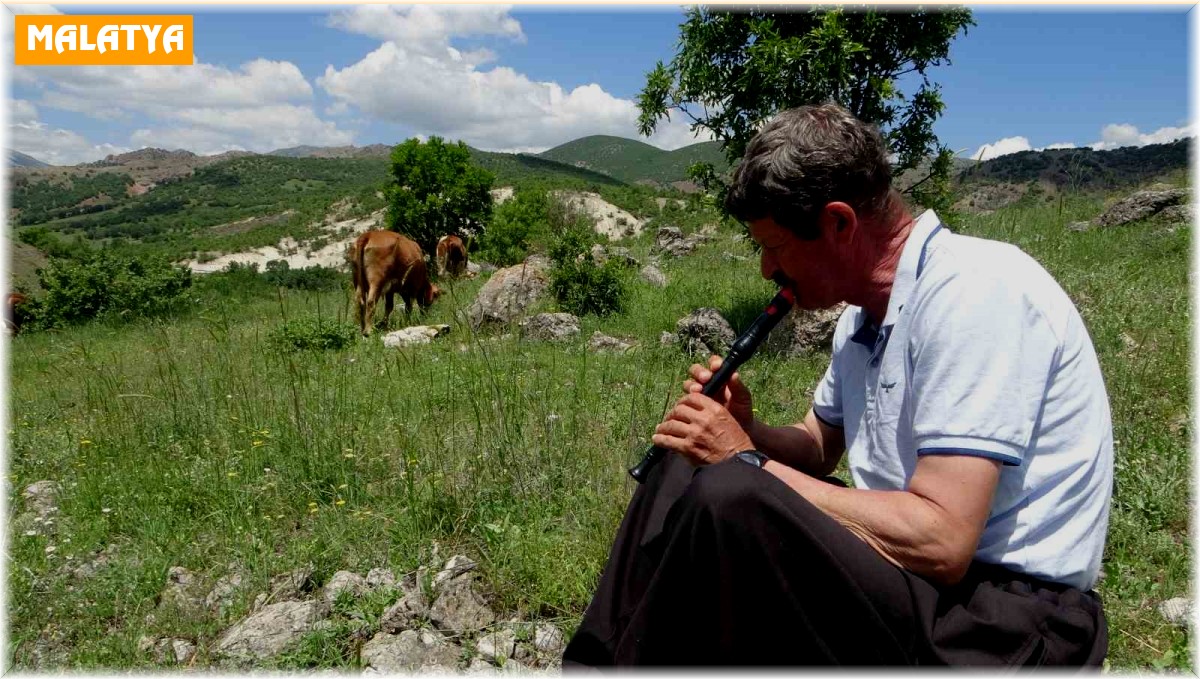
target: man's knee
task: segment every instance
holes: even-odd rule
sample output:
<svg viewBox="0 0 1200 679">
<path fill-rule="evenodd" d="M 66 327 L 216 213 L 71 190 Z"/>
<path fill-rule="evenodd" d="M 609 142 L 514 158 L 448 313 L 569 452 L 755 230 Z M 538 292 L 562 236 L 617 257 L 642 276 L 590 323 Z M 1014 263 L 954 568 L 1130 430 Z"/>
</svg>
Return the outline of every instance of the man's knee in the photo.
<svg viewBox="0 0 1200 679">
<path fill-rule="evenodd" d="M 755 511 L 763 505 L 765 497 L 764 483 L 770 480 L 769 473 L 739 461 L 731 459 L 720 463 L 699 468 L 694 475 L 682 499 L 694 508 L 719 517 L 731 517 L 750 511 Z"/>
</svg>

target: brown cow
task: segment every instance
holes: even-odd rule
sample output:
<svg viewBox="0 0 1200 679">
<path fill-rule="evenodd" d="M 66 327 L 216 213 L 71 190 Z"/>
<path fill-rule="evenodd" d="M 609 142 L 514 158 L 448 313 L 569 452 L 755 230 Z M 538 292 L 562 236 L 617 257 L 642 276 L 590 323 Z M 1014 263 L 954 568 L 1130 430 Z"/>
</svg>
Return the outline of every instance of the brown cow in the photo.
<svg viewBox="0 0 1200 679">
<path fill-rule="evenodd" d="M 449 275 L 453 277 L 459 277 L 466 273 L 468 258 L 466 248 L 461 238 L 456 235 L 445 235 L 438 241 L 436 249 L 436 258 L 439 277 Z"/>
<path fill-rule="evenodd" d="M 14 336 L 19 333 L 21 325 L 21 320 L 17 312 L 17 307 L 22 304 L 28 302 L 28 298 L 24 295 L 20 293 L 10 293 L 7 297 L 6 306 L 4 310 L 4 323 L 6 330 L 10 336 Z"/>
<path fill-rule="evenodd" d="M 417 243 L 398 233 L 386 230 L 368 231 L 359 236 L 354 245 L 352 261 L 356 300 L 356 315 L 363 337 L 370 334 L 376 304 L 380 296 L 386 296 L 384 323 L 385 328 L 394 307 L 394 295 L 400 294 L 405 304 L 406 320 L 411 317 L 412 303 L 415 299 L 423 310 L 429 307 L 441 292 L 429 281 L 424 255 Z"/>
</svg>

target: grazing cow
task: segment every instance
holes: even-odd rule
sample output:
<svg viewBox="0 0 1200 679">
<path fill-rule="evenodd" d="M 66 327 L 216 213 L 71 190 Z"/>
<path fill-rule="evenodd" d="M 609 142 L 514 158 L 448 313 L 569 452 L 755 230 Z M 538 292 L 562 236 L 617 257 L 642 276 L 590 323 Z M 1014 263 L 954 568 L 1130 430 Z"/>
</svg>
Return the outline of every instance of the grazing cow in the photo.
<svg viewBox="0 0 1200 679">
<path fill-rule="evenodd" d="M 423 310 L 431 305 L 440 292 L 429 280 L 423 253 L 417 243 L 398 233 L 386 230 L 364 232 L 354 243 L 352 261 L 356 300 L 356 314 L 363 337 L 370 334 L 376 303 L 381 295 L 386 296 L 384 323 L 385 328 L 394 307 L 394 295 L 399 294 L 405 302 L 406 320 L 411 317 L 412 303 L 415 299 Z"/>
<path fill-rule="evenodd" d="M 6 330 L 10 336 L 14 336 L 20 332 L 21 320 L 17 312 L 18 305 L 28 302 L 28 298 L 24 295 L 20 293 L 11 293 L 7 296 L 7 300 L 4 312 L 4 325 Z"/>
<path fill-rule="evenodd" d="M 452 277 L 458 277 L 466 274 L 467 264 L 467 250 L 461 238 L 455 235 L 445 235 L 438 241 L 436 249 L 436 258 L 439 277 L 448 275 Z"/>
</svg>

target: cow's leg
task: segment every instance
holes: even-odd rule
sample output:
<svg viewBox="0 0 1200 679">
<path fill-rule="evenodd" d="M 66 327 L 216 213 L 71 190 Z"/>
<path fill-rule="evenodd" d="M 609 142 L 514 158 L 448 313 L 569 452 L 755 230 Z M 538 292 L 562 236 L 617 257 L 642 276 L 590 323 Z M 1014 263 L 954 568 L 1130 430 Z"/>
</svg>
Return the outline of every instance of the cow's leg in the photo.
<svg viewBox="0 0 1200 679">
<path fill-rule="evenodd" d="M 380 292 L 380 286 L 377 284 L 372 284 L 367 294 L 366 304 L 364 314 L 363 335 L 368 337 L 373 326 L 375 306 L 378 300 Z"/>
<path fill-rule="evenodd" d="M 390 330 L 390 317 L 394 309 L 395 295 L 395 291 L 390 290 L 386 295 L 385 306 L 384 327 L 386 330 Z"/>
<path fill-rule="evenodd" d="M 356 286 L 354 295 L 355 309 L 355 318 L 361 334 L 365 336 L 367 335 L 366 323 L 364 313 L 366 302 L 366 290 Z"/>
</svg>

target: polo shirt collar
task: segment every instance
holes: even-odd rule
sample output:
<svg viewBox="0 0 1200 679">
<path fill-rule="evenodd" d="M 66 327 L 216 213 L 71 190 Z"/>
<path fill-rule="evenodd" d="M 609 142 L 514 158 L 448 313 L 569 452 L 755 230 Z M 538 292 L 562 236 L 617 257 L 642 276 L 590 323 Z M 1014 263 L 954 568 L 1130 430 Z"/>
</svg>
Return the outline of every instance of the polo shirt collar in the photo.
<svg viewBox="0 0 1200 679">
<path fill-rule="evenodd" d="M 850 340 L 868 347 L 874 347 L 881 330 L 885 336 L 896 321 L 898 315 L 908 299 L 925 264 L 929 244 L 935 236 L 944 229 L 940 219 L 932 210 L 927 210 L 916 219 L 907 239 L 898 264 L 889 299 L 887 311 L 881 329 L 873 326 L 866 313 L 862 313 L 862 323 Z"/>
</svg>

